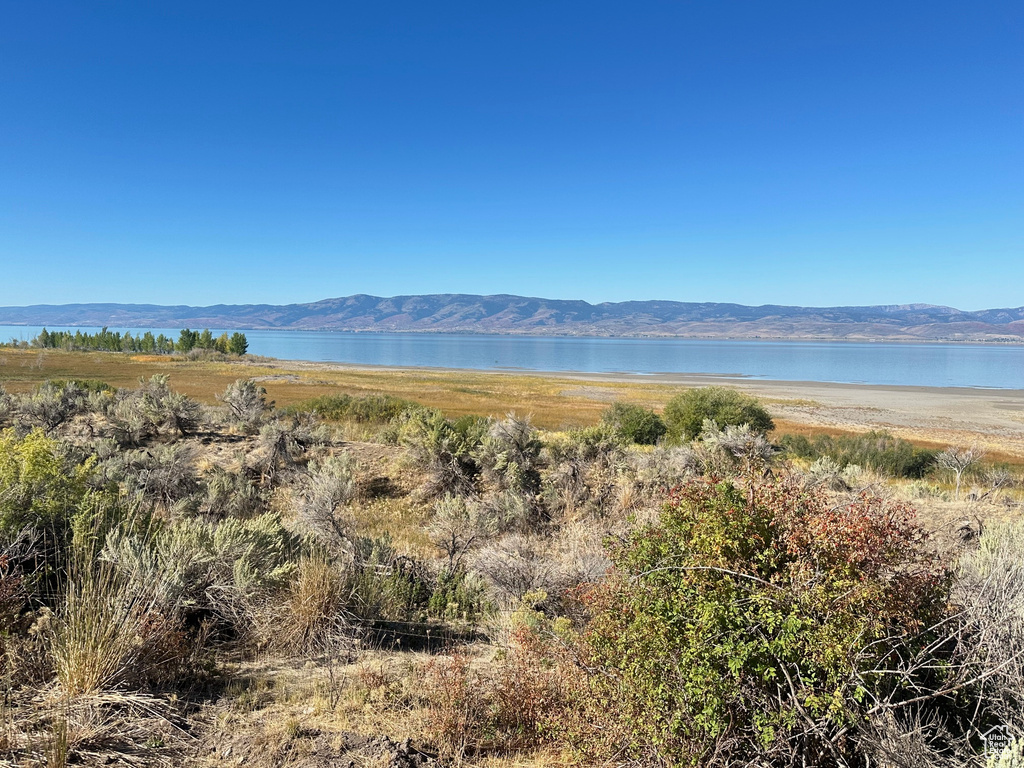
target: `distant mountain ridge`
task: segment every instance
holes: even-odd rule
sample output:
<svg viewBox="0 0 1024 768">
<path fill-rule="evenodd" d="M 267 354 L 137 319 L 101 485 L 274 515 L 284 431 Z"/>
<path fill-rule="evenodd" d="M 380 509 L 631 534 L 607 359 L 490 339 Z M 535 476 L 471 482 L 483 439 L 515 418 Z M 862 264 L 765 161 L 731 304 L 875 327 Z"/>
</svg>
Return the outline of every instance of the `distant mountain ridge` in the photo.
<svg viewBox="0 0 1024 768">
<path fill-rule="evenodd" d="M 94 326 L 167 328 L 272 329 L 598 336 L 762 339 L 1024 341 L 1024 307 L 970 311 L 925 304 L 832 307 L 754 306 L 726 303 L 700 303 L 650 300 L 592 304 L 579 300 L 561 300 L 505 295 L 440 294 L 379 297 L 360 294 L 301 304 L 277 305 L 218 305 L 203 307 L 96 303 L 0 307 L 0 325 Z"/>
</svg>

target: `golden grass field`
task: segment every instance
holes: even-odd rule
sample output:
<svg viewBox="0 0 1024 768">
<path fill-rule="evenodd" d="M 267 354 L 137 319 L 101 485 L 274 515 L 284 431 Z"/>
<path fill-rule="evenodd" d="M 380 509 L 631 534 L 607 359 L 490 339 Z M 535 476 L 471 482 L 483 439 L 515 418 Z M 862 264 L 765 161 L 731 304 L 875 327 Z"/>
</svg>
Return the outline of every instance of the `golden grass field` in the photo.
<svg viewBox="0 0 1024 768">
<path fill-rule="evenodd" d="M 775 417 L 778 434 L 841 434 L 882 428 L 924 447 L 977 442 L 986 448 L 990 459 L 1024 465 L 1024 391 L 1006 391 L 989 395 L 982 391 L 949 390 L 740 380 L 727 382 L 699 377 L 635 377 L 569 373 L 533 374 L 445 369 L 399 369 L 250 358 L 228 361 L 191 361 L 183 358 L 95 352 L 42 351 L 0 348 L 0 384 L 12 392 L 26 392 L 49 378 L 99 379 L 113 386 L 134 386 L 139 378 L 168 373 L 173 388 L 209 404 L 236 378 L 256 377 L 279 408 L 324 394 L 389 394 L 440 409 L 452 416 L 468 414 L 499 416 L 511 412 L 530 416 L 534 425 L 551 431 L 594 424 L 611 401 L 624 400 L 660 410 L 673 395 L 685 388 L 705 384 L 726 384 L 760 397 Z"/>
</svg>

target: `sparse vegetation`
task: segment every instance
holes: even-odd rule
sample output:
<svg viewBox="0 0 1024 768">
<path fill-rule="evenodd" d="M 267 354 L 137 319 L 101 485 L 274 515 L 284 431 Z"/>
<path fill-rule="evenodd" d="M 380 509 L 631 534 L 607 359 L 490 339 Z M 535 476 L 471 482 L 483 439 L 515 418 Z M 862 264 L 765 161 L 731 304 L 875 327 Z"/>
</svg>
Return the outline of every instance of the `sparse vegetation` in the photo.
<svg viewBox="0 0 1024 768">
<path fill-rule="evenodd" d="M 878 765 L 909 754 L 922 765 L 984 765 L 974 724 L 1022 731 L 1020 588 L 1019 476 L 1016 467 L 980 462 L 952 475 L 913 446 L 888 435 L 771 440 L 764 404 L 720 394 L 696 398 L 710 413 L 689 440 L 681 426 L 664 434 L 653 408 L 620 402 L 558 430 L 503 409 L 472 414 L 366 390 L 298 398 L 259 366 L 218 370 L 195 399 L 174 389 L 196 364 L 181 358 L 178 369 L 135 368 L 115 386 L 93 369 L 64 372 L 50 382 L 0 391 L 0 639 L 6 661 L 0 760 L 21 764 L 119 759 L 202 765 L 205 753 L 266 767 L 315 758 L 401 766 L 425 754 L 451 764 L 592 764 L 603 761 L 671 765 Z M 1006 523 L 976 522 L 997 512 Z"/>
<path fill-rule="evenodd" d="M 935 456 L 934 461 L 936 466 L 941 469 L 950 471 L 955 479 L 955 494 L 959 499 L 961 483 L 965 472 L 980 461 L 985 452 L 975 446 L 965 448 L 957 446 L 951 446 Z"/>
</svg>

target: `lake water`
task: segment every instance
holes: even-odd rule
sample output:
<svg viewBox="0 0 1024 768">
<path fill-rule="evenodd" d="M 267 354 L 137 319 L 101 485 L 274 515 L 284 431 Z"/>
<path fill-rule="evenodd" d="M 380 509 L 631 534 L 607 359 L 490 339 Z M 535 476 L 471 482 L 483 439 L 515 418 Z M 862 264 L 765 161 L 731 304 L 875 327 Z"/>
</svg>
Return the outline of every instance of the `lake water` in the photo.
<svg viewBox="0 0 1024 768">
<path fill-rule="evenodd" d="M 1014 345 L 692 340 L 686 339 L 628 339 L 435 334 L 362 333 L 268 330 L 246 330 L 250 353 L 286 359 L 407 367 L 447 367 L 491 370 L 615 372 L 647 374 L 660 373 L 697 373 L 773 380 L 836 382 L 899 385 L 1024 389 L 1024 345 Z M 42 327 L 0 326 L 0 339 L 32 339 Z M 180 329 L 149 329 L 176 338 Z M 130 329 L 134 335 L 147 329 Z"/>
</svg>

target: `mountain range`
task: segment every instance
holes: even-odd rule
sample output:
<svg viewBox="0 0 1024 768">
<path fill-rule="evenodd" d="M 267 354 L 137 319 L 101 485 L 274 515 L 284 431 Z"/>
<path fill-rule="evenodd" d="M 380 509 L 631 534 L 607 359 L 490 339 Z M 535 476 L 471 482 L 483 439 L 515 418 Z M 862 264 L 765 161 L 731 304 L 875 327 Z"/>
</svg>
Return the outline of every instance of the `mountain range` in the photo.
<svg viewBox="0 0 1024 768">
<path fill-rule="evenodd" d="M 644 301 L 591 304 L 581 300 L 558 300 L 506 295 L 439 294 L 380 297 L 359 294 L 309 303 L 281 305 L 217 305 L 204 307 L 101 303 L 0 307 L 0 325 L 45 325 L 49 327 L 102 326 L 140 328 L 286 329 L 385 332 L 424 332 L 595 336 L 770 339 L 990 341 L 1024 341 L 1024 307 L 970 311 L 924 304 L 824 307 Z"/>
</svg>

